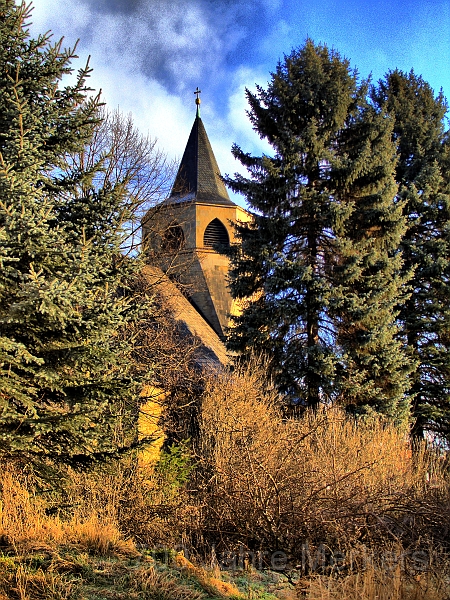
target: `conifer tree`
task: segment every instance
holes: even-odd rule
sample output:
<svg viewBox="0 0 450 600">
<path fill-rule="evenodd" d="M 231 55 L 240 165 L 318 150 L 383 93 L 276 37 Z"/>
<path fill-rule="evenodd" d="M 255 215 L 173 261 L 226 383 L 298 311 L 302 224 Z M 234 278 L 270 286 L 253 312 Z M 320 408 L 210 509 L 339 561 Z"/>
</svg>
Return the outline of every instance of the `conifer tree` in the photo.
<svg viewBox="0 0 450 600">
<path fill-rule="evenodd" d="M 388 109 L 394 121 L 393 138 L 397 148 L 398 160 L 396 170 L 396 179 L 399 186 L 398 199 L 402 203 L 408 226 L 400 246 L 404 259 L 404 271 L 413 271 L 410 298 L 400 306 L 399 322 L 404 338 L 412 352 L 413 358 L 418 364 L 411 377 L 412 383 L 410 391 L 413 409 L 413 435 L 423 436 L 425 430 L 432 430 L 450 438 L 450 182 L 448 133 L 444 128 L 444 118 L 448 107 L 442 94 L 435 95 L 429 84 L 412 71 L 408 74 L 395 70 L 387 75 L 373 91 L 372 96 L 380 110 Z"/>
<path fill-rule="evenodd" d="M 397 187 L 393 178 L 395 162 L 394 149 L 391 140 L 392 125 L 385 114 L 379 114 L 370 106 L 365 106 L 343 134 L 341 153 L 344 157 L 344 169 L 351 160 L 350 180 L 341 179 L 338 163 L 335 199 L 338 203 L 334 225 L 335 263 L 332 267 L 332 293 L 331 312 L 336 333 L 336 348 L 341 357 L 337 383 L 342 401 L 351 412 L 361 413 L 375 411 L 386 415 L 399 424 L 408 424 L 410 407 L 406 393 L 409 386 L 408 375 L 415 366 L 407 356 L 405 345 L 398 338 L 395 320 L 398 310 L 398 304 L 404 302 L 408 295 L 406 286 L 410 273 L 401 274 L 402 258 L 398 248 L 406 227 L 401 204 L 394 202 Z M 348 213 L 341 216 L 341 210 Z"/>
<path fill-rule="evenodd" d="M 124 180 L 96 189 L 91 183 L 99 163 L 88 172 L 81 169 L 67 170 L 66 155 L 84 149 L 98 123 L 99 97 L 88 99 L 86 80 L 88 68 L 81 70 L 74 85 L 60 88 L 61 77 L 70 71 L 73 52 L 61 49 L 61 43 L 51 44 L 48 35 L 32 39 L 26 27 L 30 9 L 23 3 L 17 6 L 13 0 L 0 0 L 0 458 L 42 463 L 46 459 L 72 464 L 79 464 L 117 452 L 115 434 L 125 406 L 136 396 L 129 360 L 131 349 L 119 332 L 136 316 L 136 311 L 121 290 L 136 268 L 133 261 L 123 259 L 120 250 L 123 223 L 127 216 L 124 212 Z"/>
<path fill-rule="evenodd" d="M 239 224 L 236 230 L 242 244 L 231 250 L 230 286 L 233 295 L 241 301 L 243 310 L 230 331 L 229 347 L 244 356 L 253 351 L 269 355 L 273 376 L 280 389 L 299 404 L 312 406 L 338 398 L 359 408 L 364 405 L 402 420 L 407 412 L 402 401 L 406 384 L 406 357 L 395 337 L 393 308 L 401 295 L 403 280 L 399 277 L 400 259 L 392 255 L 404 227 L 401 212 L 394 206 L 395 184 L 393 177 L 394 153 L 387 120 L 377 116 L 366 100 L 367 85 L 359 83 L 348 62 L 337 53 L 308 40 L 303 48 L 294 51 L 279 64 L 266 90 L 259 88 L 256 95 L 247 90 L 251 120 L 255 130 L 273 146 L 274 156 L 251 157 L 236 146 L 233 153 L 248 168 L 251 178 L 237 177 L 227 181 L 233 190 L 244 194 L 255 213 L 253 224 Z M 381 365 L 380 354 L 387 360 Z"/>
</svg>

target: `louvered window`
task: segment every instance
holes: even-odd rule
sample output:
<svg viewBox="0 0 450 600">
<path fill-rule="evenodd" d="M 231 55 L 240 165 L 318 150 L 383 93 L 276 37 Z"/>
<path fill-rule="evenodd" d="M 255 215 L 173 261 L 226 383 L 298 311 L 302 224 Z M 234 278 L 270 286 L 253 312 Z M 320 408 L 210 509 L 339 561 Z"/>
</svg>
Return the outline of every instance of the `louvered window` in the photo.
<svg viewBox="0 0 450 600">
<path fill-rule="evenodd" d="M 204 247 L 216 249 L 224 248 L 229 246 L 229 240 L 228 233 L 224 225 L 219 219 L 215 218 L 214 220 L 209 223 L 205 230 L 204 235 Z"/>
</svg>

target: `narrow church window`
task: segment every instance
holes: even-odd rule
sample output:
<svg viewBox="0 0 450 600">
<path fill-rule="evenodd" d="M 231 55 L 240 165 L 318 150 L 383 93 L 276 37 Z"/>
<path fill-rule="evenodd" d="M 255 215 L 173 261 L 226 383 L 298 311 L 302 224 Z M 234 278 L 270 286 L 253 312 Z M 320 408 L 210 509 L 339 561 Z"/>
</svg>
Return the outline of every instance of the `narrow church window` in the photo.
<svg viewBox="0 0 450 600">
<path fill-rule="evenodd" d="M 173 222 L 167 228 L 163 235 L 161 243 L 161 248 L 166 251 L 175 251 L 179 250 L 183 247 L 185 242 L 185 238 L 183 230 L 177 223 Z"/>
<path fill-rule="evenodd" d="M 206 228 L 204 234 L 204 240 L 203 238 L 204 247 L 216 249 L 225 248 L 229 247 L 229 238 L 228 233 L 224 225 L 219 219 L 216 218 L 210 222 Z"/>
</svg>

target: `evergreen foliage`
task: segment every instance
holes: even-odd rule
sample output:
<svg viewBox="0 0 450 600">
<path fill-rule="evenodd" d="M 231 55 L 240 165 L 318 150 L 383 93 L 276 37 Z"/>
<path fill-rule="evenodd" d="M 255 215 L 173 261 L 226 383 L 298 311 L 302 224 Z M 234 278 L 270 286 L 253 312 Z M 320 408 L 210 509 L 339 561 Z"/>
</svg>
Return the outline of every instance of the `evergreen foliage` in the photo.
<svg viewBox="0 0 450 600">
<path fill-rule="evenodd" d="M 237 176 L 226 181 L 234 191 L 244 194 L 254 213 L 254 224 L 238 224 L 237 233 L 242 244 L 231 249 L 230 285 L 233 296 L 241 301 L 243 310 L 230 331 L 229 347 L 244 357 L 254 351 L 269 355 L 272 374 L 280 390 L 302 407 L 340 399 L 357 412 L 380 411 L 400 422 L 409 415 L 405 394 L 408 383 L 408 361 L 401 343 L 396 339 L 395 308 L 401 300 L 406 277 L 400 274 L 401 259 L 396 251 L 406 226 L 400 205 L 394 202 L 396 191 L 394 175 L 395 149 L 391 139 L 391 121 L 367 102 L 368 87 L 338 54 L 308 40 L 302 48 L 294 51 L 279 64 L 266 90 L 259 87 L 256 94 L 247 91 L 253 128 L 274 148 L 274 156 L 253 157 L 234 146 L 234 154 L 249 171 L 250 177 Z"/>
<path fill-rule="evenodd" d="M 92 184 L 94 174 L 102 169 L 100 162 L 87 171 L 79 168 L 68 169 L 68 155 L 84 150 L 98 124 L 99 97 L 90 98 L 86 84 L 89 68 L 81 69 L 74 85 L 61 88 L 60 79 L 70 71 L 74 52 L 51 43 L 48 34 L 32 40 L 26 26 L 30 9 L 23 3 L 17 6 L 13 0 L 0 0 L 0 430 L 0 453 L 3 457 L 38 463 L 47 459 L 73 464 L 83 463 L 118 451 L 116 434 L 126 406 L 136 393 L 131 371 L 131 347 L 120 333 L 137 311 L 122 290 L 138 265 L 121 257 L 122 224 L 128 217 L 124 208 L 125 180 L 97 188 Z"/>
<path fill-rule="evenodd" d="M 394 119 L 393 138 L 397 148 L 398 160 L 396 170 L 396 179 L 399 186 L 398 197 L 409 225 L 400 245 L 404 261 L 404 272 L 413 271 L 411 283 L 412 294 L 408 300 L 400 305 L 399 325 L 418 367 L 412 374 L 410 394 L 412 401 L 414 422 L 413 433 L 421 437 L 425 430 L 432 430 L 450 439 L 450 174 L 449 165 L 450 149 L 448 135 L 444 128 L 444 118 L 448 107 L 441 92 L 436 98 L 432 89 L 421 77 L 396 70 L 388 74 L 371 93 L 380 110 L 387 109 Z"/>
</svg>

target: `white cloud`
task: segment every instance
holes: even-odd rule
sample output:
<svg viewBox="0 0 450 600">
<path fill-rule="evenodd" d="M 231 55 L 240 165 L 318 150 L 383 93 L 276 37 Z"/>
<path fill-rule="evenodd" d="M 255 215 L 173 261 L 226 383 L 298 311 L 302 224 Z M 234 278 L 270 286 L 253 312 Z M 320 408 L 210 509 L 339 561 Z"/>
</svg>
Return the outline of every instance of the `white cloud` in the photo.
<svg viewBox="0 0 450 600">
<path fill-rule="evenodd" d="M 189 120 L 192 115 L 193 105 L 187 108 L 178 96 L 172 95 L 161 85 L 157 81 L 149 79 L 141 74 L 134 74 L 123 71 L 117 73 L 110 67 L 101 66 L 95 69 L 97 82 L 101 85 L 103 97 L 108 107 L 112 109 L 118 108 L 126 114 L 131 113 L 135 124 L 142 133 L 158 139 L 158 145 L 171 157 L 179 156 L 182 152 L 189 133 Z"/>
<path fill-rule="evenodd" d="M 284 54 L 289 54 L 292 49 L 293 41 L 295 37 L 292 25 L 284 20 L 282 19 L 275 22 L 273 27 L 271 30 L 261 43 L 261 51 L 270 56 L 277 55 L 276 60 L 282 60 Z M 303 43 L 304 39 L 298 41 L 298 43 Z"/>
<path fill-rule="evenodd" d="M 80 2 L 74 3 L 70 0 L 66 2 L 59 0 L 36 0 L 33 6 L 33 10 L 31 14 L 32 30 L 35 33 L 42 33 L 51 29 L 54 33 L 56 38 L 65 37 L 68 45 L 72 46 L 92 20 L 92 12 L 84 3 Z"/>
<path fill-rule="evenodd" d="M 259 135 L 254 131 L 247 115 L 248 105 L 245 93 L 246 88 L 252 92 L 256 92 L 256 85 L 263 87 L 267 87 L 268 76 L 263 69 L 251 69 L 247 67 L 240 67 L 234 74 L 232 87 L 233 91 L 228 100 L 228 110 L 227 119 L 232 128 L 234 133 L 238 135 L 240 141 L 239 143 L 244 151 L 256 154 L 270 153 L 270 145 L 265 141 L 260 139 Z"/>
</svg>

